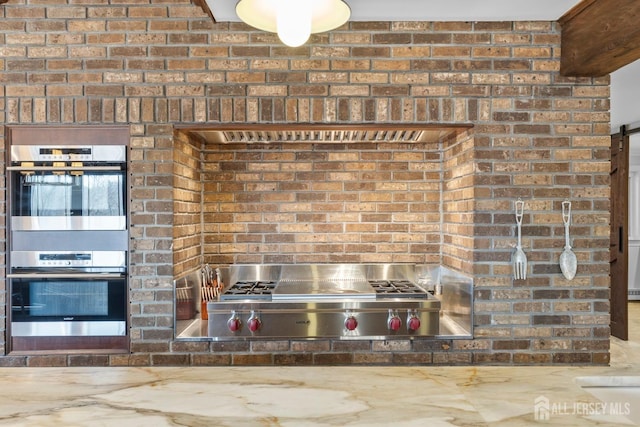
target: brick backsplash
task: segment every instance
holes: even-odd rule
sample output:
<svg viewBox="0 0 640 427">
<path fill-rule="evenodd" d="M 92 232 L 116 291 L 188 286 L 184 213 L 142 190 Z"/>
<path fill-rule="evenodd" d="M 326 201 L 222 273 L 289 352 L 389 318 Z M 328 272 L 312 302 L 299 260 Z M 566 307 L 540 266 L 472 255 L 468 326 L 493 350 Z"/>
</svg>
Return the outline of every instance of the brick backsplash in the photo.
<svg viewBox="0 0 640 427">
<path fill-rule="evenodd" d="M 29 355 L 0 357 L 2 366 L 114 365 L 347 364 L 608 364 L 609 138 L 609 78 L 572 78 L 559 76 L 560 30 L 555 22 L 352 22 L 331 33 L 314 35 L 305 46 L 293 49 L 282 46 L 275 35 L 259 32 L 239 23 L 214 23 L 188 0 L 103 3 L 64 1 L 51 4 L 17 0 L 1 6 L 0 65 L 0 111 L 4 124 L 131 124 L 131 354 L 94 357 Z M 206 263 L 221 264 L 239 262 L 435 262 L 474 276 L 474 338 L 462 340 L 419 340 L 396 343 L 321 341 L 308 348 L 299 342 L 253 343 L 183 342 L 173 339 L 172 281 Z M 211 126 L 244 123 L 472 124 L 469 132 L 433 146 L 329 145 L 277 143 L 268 146 L 206 145 L 180 131 L 186 126 Z M 560 204 L 567 198 L 574 203 L 572 234 L 579 265 L 576 278 L 569 282 L 560 274 L 558 259 L 564 243 Z M 526 202 L 522 240 L 531 265 L 526 281 L 513 281 L 510 261 L 515 241 L 514 202 L 519 197 Z M 1 284 L 0 300 L 6 301 L 5 283 Z M 1 305 L 0 317 L 6 319 L 6 304 Z"/>
<path fill-rule="evenodd" d="M 252 263 L 321 263 L 342 262 L 365 263 L 440 263 L 440 198 L 442 177 L 439 171 L 441 161 L 437 145 L 413 144 L 306 144 L 276 143 L 267 145 L 208 145 L 203 152 L 203 181 L 207 187 L 203 193 L 203 216 L 207 229 L 204 233 L 203 261 L 213 264 Z"/>
</svg>

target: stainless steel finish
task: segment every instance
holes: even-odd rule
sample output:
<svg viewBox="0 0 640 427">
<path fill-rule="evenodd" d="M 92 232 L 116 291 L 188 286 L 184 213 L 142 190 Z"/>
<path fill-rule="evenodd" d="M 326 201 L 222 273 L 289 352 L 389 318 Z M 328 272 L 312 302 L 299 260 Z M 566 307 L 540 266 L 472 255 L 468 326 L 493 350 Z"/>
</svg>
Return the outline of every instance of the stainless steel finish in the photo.
<svg viewBox="0 0 640 427">
<path fill-rule="evenodd" d="M 117 166 L 75 166 L 9 166 L 6 169 L 9 171 L 37 172 L 40 171 L 121 171 L 123 167 Z"/>
<path fill-rule="evenodd" d="M 127 229 L 123 230 L 87 230 L 55 231 L 51 230 L 45 231 L 33 231 L 11 230 L 12 244 L 12 250 L 17 251 L 100 251 L 124 251 L 128 250 L 129 239 Z"/>
<path fill-rule="evenodd" d="M 11 196 L 9 228 L 10 233 L 9 274 L 10 299 L 25 303 L 12 306 L 9 317 L 11 337 L 127 336 L 126 306 L 128 233 L 126 210 L 127 206 L 126 166 L 128 146 L 124 145 L 12 145 L 9 154 L 11 164 L 6 168 L 10 173 L 9 189 Z M 52 186 L 46 193 L 41 186 Z"/>
<path fill-rule="evenodd" d="M 31 161 L 43 162 L 62 161 L 79 161 L 122 162 L 126 162 L 126 146 L 122 145 L 63 145 L 59 146 L 49 145 L 36 146 L 32 145 L 12 145 L 10 154 L 12 162 Z M 58 149 L 58 153 L 52 152 Z"/>
<path fill-rule="evenodd" d="M 203 285 L 203 277 L 200 270 L 173 281 L 174 299 L 174 314 L 176 337 L 186 333 L 192 336 L 207 336 L 206 321 L 202 321 L 200 311 L 202 307 L 200 296 L 202 295 L 201 289 Z M 179 306 L 189 302 L 181 299 L 179 289 L 190 289 L 192 298 L 191 305 L 183 308 L 186 313 L 193 312 L 192 318 L 181 318 L 178 316 Z"/>
<path fill-rule="evenodd" d="M 11 251 L 11 268 L 38 268 L 99 267 L 107 267 L 122 268 L 126 267 L 126 251 Z"/>
<path fill-rule="evenodd" d="M 208 335 L 214 339 L 228 339 L 252 337 L 273 338 L 332 338 L 343 339 L 366 338 L 371 339 L 436 336 L 439 331 L 440 301 L 413 283 L 415 278 L 413 265 L 322 264 L 318 265 L 289 265 L 261 267 L 249 266 L 231 266 L 248 271 L 230 275 L 250 280 L 249 270 L 262 278 L 279 278 L 273 291 L 268 289 L 268 299 L 261 294 L 259 298 L 249 293 L 243 298 L 235 294 L 233 300 L 225 300 L 225 292 L 220 300 L 207 303 L 208 319 Z M 385 280 L 412 284 L 410 288 L 389 286 Z M 256 331 L 249 327 L 250 319 L 257 319 L 260 326 Z M 398 324 L 396 330 L 390 326 L 391 319 Z M 226 292 L 238 290 L 233 285 Z M 420 325 L 411 329 L 410 323 Z"/>
<path fill-rule="evenodd" d="M 243 300 L 247 299 L 247 295 L 251 295 L 251 299 L 255 300 L 256 299 L 272 301 L 273 291 L 277 285 L 277 282 L 271 281 L 250 281 L 246 282 L 237 282 L 229 289 L 220 295 L 220 301 Z"/>
<path fill-rule="evenodd" d="M 11 165 L 5 168 L 9 171 L 17 171 L 24 176 L 25 183 L 12 183 L 16 188 L 10 191 L 18 191 L 23 186 L 43 184 L 40 180 L 34 182 L 26 181 L 31 177 L 44 178 L 37 172 L 50 172 L 42 175 L 57 174 L 66 177 L 74 175 L 81 175 L 86 172 L 111 172 L 123 171 L 126 167 L 126 146 L 120 145 L 75 146 L 27 145 L 15 145 L 11 147 Z M 125 206 L 119 206 L 120 215 L 116 215 L 102 216 L 80 216 L 62 215 L 54 216 L 33 214 L 29 216 L 23 215 L 10 217 L 10 226 L 12 231 L 45 231 L 126 230 Z M 123 177 L 122 192 L 126 191 Z M 64 181 L 66 185 L 71 186 L 71 182 Z M 50 154 L 58 150 L 61 154 Z M 50 181 L 45 185 L 53 185 Z M 92 196 L 86 196 L 89 201 Z"/>
<path fill-rule="evenodd" d="M 234 283 L 244 281 L 280 281 L 282 265 L 243 265 L 241 266 L 232 266 L 226 269 L 221 270 L 223 275 L 224 283 L 228 286 Z"/>
<path fill-rule="evenodd" d="M 428 289 L 435 289 L 434 294 L 441 302 L 440 330 L 438 336 L 442 338 L 471 338 L 473 330 L 473 280 L 467 276 L 443 266 L 427 265 L 417 265 L 415 271 L 420 283 Z"/>
<path fill-rule="evenodd" d="M 376 292 L 369 283 L 369 278 L 376 278 L 388 276 L 388 271 L 375 271 L 373 266 L 362 264 L 324 264 L 320 265 L 285 265 L 281 267 L 280 279 L 273 293 L 272 300 L 306 299 L 314 299 L 357 298 L 376 299 Z M 395 276 L 406 277 L 406 273 L 402 274 L 396 272 Z"/>
<path fill-rule="evenodd" d="M 363 264 L 289 264 L 280 266 L 281 273 L 279 278 L 281 282 L 296 281 L 321 281 L 326 280 L 330 281 L 334 280 L 345 281 L 367 280 L 367 265 Z"/>
<path fill-rule="evenodd" d="M 437 336 L 439 329 L 438 321 L 440 302 L 432 297 L 426 305 L 417 301 L 391 301 L 382 308 L 379 303 L 345 299 L 341 302 L 288 302 L 258 303 L 244 302 L 222 303 L 211 302 L 207 303 L 209 336 L 215 340 L 255 337 L 278 338 L 327 338 L 350 339 L 385 339 L 418 336 Z M 396 312 L 403 322 L 399 331 L 390 331 L 387 325 L 390 310 Z M 240 329 L 234 333 L 230 332 L 227 323 L 233 311 L 241 323 Z M 262 327 L 256 332 L 249 331 L 248 322 L 253 312 L 261 321 Z M 412 331 L 407 328 L 408 320 L 412 316 L 419 317 L 421 325 L 420 331 Z M 346 329 L 345 322 L 350 317 L 354 317 L 358 323 L 357 329 L 351 331 Z"/>
<path fill-rule="evenodd" d="M 344 337 L 337 339 L 386 339 L 390 337 L 432 339 L 442 338 L 465 339 L 472 338 L 473 312 L 473 282 L 470 277 L 438 265 L 388 264 L 368 264 L 356 266 L 368 277 L 387 280 L 394 279 L 410 280 L 432 293 L 440 289 L 440 295 L 429 295 L 441 304 L 438 329 L 434 335 L 421 336 L 416 334 L 399 335 L 387 330 L 384 335 L 369 337 L 351 332 Z M 286 311 L 279 309 L 272 313 L 271 309 L 277 304 L 292 308 L 294 301 L 272 301 L 265 305 L 269 311 L 261 311 L 256 308 L 260 306 L 260 301 L 243 300 L 238 298 L 232 301 L 215 302 L 217 310 L 227 305 L 229 309 L 219 322 L 224 325 L 230 316 L 232 305 L 238 314 L 244 305 L 241 328 L 244 334 L 248 331 L 247 322 L 253 310 L 262 321 L 262 328 L 266 328 L 271 321 L 269 316 L 300 316 L 299 312 L 290 315 Z M 200 301 L 196 299 L 194 303 L 197 312 L 194 318 L 186 320 L 176 320 L 176 338 L 180 340 L 210 340 L 221 341 L 239 339 L 260 339 L 263 329 L 254 334 L 232 336 L 218 336 L 213 332 L 209 332 L 209 321 L 200 319 Z M 237 281 L 264 280 L 279 281 L 283 271 L 291 268 L 296 269 L 301 267 L 294 265 L 232 265 L 221 269 L 223 279 L 228 288 Z M 194 294 L 198 295 L 201 278 L 198 270 L 174 281 L 175 286 L 190 286 L 194 288 Z M 385 323 L 388 316 L 388 310 L 381 309 L 377 323 Z M 326 307 L 328 300 L 317 300 L 308 303 Z M 398 312 L 402 322 L 402 329 L 406 328 L 406 320 L 404 312 Z M 357 330 L 364 326 L 361 319 Z M 356 299 L 355 304 L 364 302 Z M 228 329 L 222 331 L 229 335 Z M 421 325 L 426 323 L 421 319 Z M 344 311 L 339 315 L 344 316 Z"/>
<path fill-rule="evenodd" d="M 436 143 L 451 137 L 460 131 L 461 129 L 441 127 L 443 128 L 401 129 L 356 129 L 352 130 L 322 129 L 318 124 L 305 129 L 275 130 L 244 129 L 224 130 L 195 130 L 191 132 L 199 136 L 208 142 L 221 143 L 260 143 L 283 142 L 332 143 L 355 143 L 364 142 L 387 143 Z"/>
<path fill-rule="evenodd" d="M 12 322 L 11 327 L 11 336 L 35 337 L 64 336 L 122 336 L 126 335 L 126 321 L 65 321 L 63 322 Z"/>
<path fill-rule="evenodd" d="M 516 250 L 513 256 L 513 262 L 514 280 L 522 280 L 526 279 L 527 269 L 527 258 L 522 248 L 521 231 L 521 227 L 523 219 L 524 202 L 520 200 L 515 202 L 515 213 L 517 228 L 517 241 Z"/>
<path fill-rule="evenodd" d="M 334 279 L 332 280 L 290 280 L 292 281 L 283 280 L 278 283 L 273 292 L 272 297 L 272 301 L 291 300 L 334 299 L 339 298 L 362 299 L 376 299 L 375 292 L 366 280 L 342 280 Z"/>
<path fill-rule="evenodd" d="M 12 289 L 11 298 L 11 336 L 45 337 L 98 336 L 123 336 L 127 334 L 125 299 L 120 300 L 126 293 L 126 276 L 124 269 L 120 272 L 98 273 L 99 268 L 31 268 L 17 273 L 15 268 L 12 273 L 7 275 Z M 113 296 L 118 298 L 118 307 L 112 300 Z M 94 282 L 99 288 L 93 287 Z M 107 268 L 113 272 L 113 267 Z"/>
<path fill-rule="evenodd" d="M 264 142 L 285 141 L 308 142 L 349 142 L 372 141 L 397 142 L 417 142 L 423 140 L 425 131 L 404 131 L 400 130 L 394 131 L 347 131 L 329 130 L 325 131 L 309 130 L 302 130 L 298 131 L 233 131 L 223 132 L 227 142 Z"/>
<path fill-rule="evenodd" d="M 574 252 L 572 251 L 570 243 L 570 234 L 569 227 L 571 220 L 571 202 L 567 200 L 562 202 L 562 215 L 565 233 L 565 246 L 563 251 L 560 256 L 559 263 L 563 276 L 568 280 L 572 280 L 575 276 L 577 268 L 577 258 Z"/>
<path fill-rule="evenodd" d="M 124 274 L 111 273 L 80 273 L 74 272 L 66 273 L 53 273 L 42 271 L 43 272 L 23 273 L 15 273 L 7 274 L 7 278 L 25 279 L 35 278 L 58 279 L 116 279 L 123 278 Z"/>
<path fill-rule="evenodd" d="M 113 230 L 117 231 L 126 229 L 126 216 L 83 216 L 79 217 L 63 216 L 45 216 L 11 217 L 11 229 L 17 231 L 35 231 L 56 230 L 60 231 L 81 230 Z"/>
</svg>

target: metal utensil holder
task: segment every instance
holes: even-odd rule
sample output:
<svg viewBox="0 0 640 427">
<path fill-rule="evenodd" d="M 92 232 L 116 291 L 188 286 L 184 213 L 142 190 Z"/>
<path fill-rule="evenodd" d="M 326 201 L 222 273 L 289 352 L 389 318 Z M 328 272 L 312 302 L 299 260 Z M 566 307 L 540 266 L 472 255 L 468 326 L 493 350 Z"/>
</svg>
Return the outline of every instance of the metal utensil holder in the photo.
<svg viewBox="0 0 640 427">
<path fill-rule="evenodd" d="M 183 287 L 176 287 L 176 320 L 189 320 L 194 318 L 196 314 L 195 303 L 193 295 L 193 286 L 188 285 Z"/>
</svg>

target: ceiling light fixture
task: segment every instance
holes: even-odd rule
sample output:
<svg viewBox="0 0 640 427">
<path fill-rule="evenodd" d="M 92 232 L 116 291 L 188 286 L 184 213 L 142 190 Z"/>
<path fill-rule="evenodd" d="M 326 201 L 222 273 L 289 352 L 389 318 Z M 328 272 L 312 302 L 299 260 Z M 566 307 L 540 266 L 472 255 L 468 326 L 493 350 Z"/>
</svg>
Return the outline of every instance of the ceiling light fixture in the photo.
<svg viewBox="0 0 640 427">
<path fill-rule="evenodd" d="M 258 29 L 269 32 L 277 33 L 281 41 L 285 44 L 292 47 L 300 46 L 306 42 L 311 34 L 329 31 L 341 26 L 348 21 L 351 13 L 349 6 L 342 0 L 240 0 L 236 6 L 236 12 L 239 18 L 247 24 Z"/>
</svg>

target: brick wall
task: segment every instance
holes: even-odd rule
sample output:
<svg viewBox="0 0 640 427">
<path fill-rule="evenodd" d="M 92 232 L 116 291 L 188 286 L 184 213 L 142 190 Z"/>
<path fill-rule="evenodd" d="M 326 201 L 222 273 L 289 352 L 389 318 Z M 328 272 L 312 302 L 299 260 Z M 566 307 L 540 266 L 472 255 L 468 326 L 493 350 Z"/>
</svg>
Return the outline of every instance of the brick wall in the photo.
<svg viewBox="0 0 640 427">
<path fill-rule="evenodd" d="M 204 194 L 204 223 L 208 225 L 204 235 L 205 261 L 213 265 L 239 263 L 277 264 L 300 263 L 440 263 L 440 205 L 441 177 L 438 144 L 416 144 L 338 143 L 318 144 L 277 142 L 264 144 L 206 146 L 204 182 L 210 184 Z"/>
<path fill-rule="evenodd" d="M 54 5 L 16 0 L 0 7 L 0 66 L 2 70 L 0 112 L 6 124 L 130 123 L 132 135 L 132 206 L 131 355 L 112 355 L 106 361 L 73 357 L 0 357 L 2 364 L 67 364 L 370 363 L 608 363 L 609 79 L 565 78 L 558 75 L 560 36 L 557 24 L 544 22 L 458 23 L 350 23 L 339 31 L 313 36 L 309 44 L 293 50 L 280 45 L 274 35 L 257 32 L 241 24 L 213 23 L 189 1 L 132 1 L 115 4 L 58 2 Z M 185 230 L 197 229 L 191 203 L 174 199 L 173 183 L 195 172 L 192 165 L 199 147 L 174 139 L 174 124 L 259 123 L 473 123 L 473 136 L 443 151 L 443 218 L 443 259 L 462 270 L 475 274 L 475 340 L 394 342 L 251 342 L 231 344 L 173 341 L 172 281 L 175 274 L 192 267 L 198 258 Z M 567 197 L 574 202 L 573 245 L 579 260 L 578 276 L 569 283 L 561 276 L 557 261 L 563 245 L 560 204 Z M 513 201 L 519 197 L 527 202 L 523 242 L 531 264 L 527 281 L 513 281 L 510 262 L 514 241 Z M 213 252 L 223 245 L 216 240 L 215 225 L 205 221 L 206 247 Z M 384 255 L 401 259 L 407 244 Z M 279 228 L 302 226 L 290 219 L 274 224 Z M 174 156 L 174 143 L 189 150 L 184 156 Z M 187 165 L 181 174 L 174 173 L 174 159 Z M 324 156 L 354 155 L 347 151 L 323 151 Z M 456 171 L 452 166 L 465 156 L 472 160 Z M 430 260 L 431 246 L 417 257 Z M 174 247 L 182 263 L 174 270 Z M 377 254 L 363 250 L 360 259 Z"/>
<path fill-rule="evenodd" d="M 442 265 L 472 275 L 474 274 L 475 242 L 475 225 L 476 221 L 475 212 L 476 196 L 475 189 L 477 170 L 475 163 L 475 139 L 466 132 L 455 139 L 444 141 L 442 149 L 442 162 L 440 166 L 442 173 L 442 191 L 439 199 L 441 215 L 441 232 L 442 240 L 440 251 Z"/>
<path fill-rule="evenodd" d="M 202 166 L 201 141 L 192 142 L 183 132 L 175 132 L 173 145 L 174 187 L 173 198 L 174 202 L 173 211 L 173 256 L 174 276 L 179 278 L 203 266 L 203 218 L 202 214 L 203 202 L 202 198 L 203 190 L 203 183 L 201 175 Z"/>
</svg>

